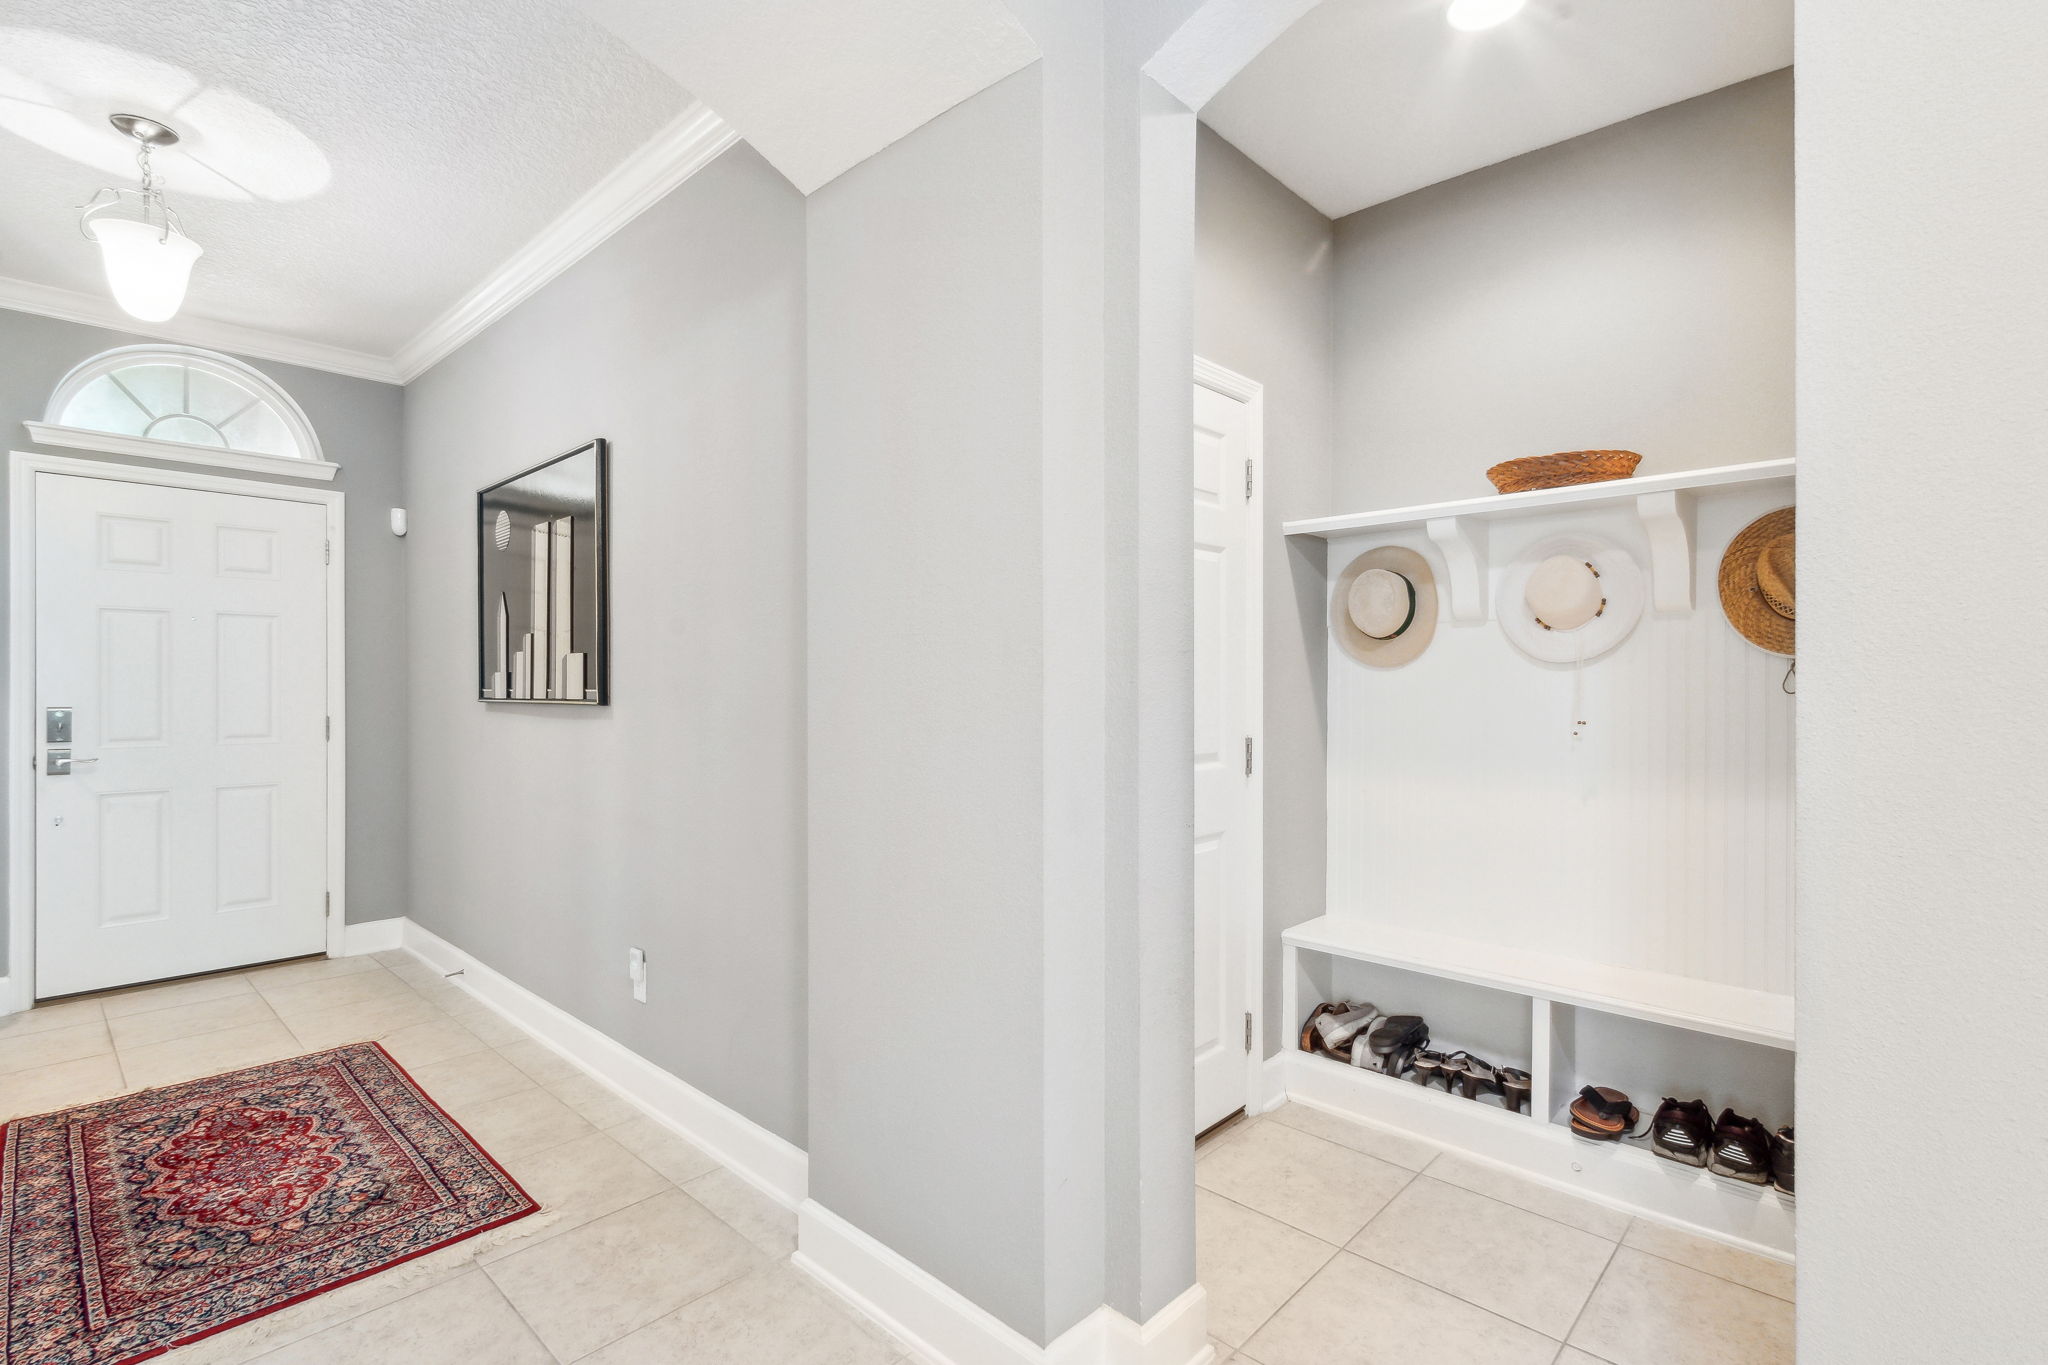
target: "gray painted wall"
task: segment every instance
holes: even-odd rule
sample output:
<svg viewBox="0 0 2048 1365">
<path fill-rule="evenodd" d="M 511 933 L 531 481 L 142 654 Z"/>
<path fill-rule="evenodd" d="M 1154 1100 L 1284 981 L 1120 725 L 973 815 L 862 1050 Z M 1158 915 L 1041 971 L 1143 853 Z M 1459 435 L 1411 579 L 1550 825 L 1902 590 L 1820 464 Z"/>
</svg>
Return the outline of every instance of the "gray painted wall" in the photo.
<svg viewBox="0 0 2048 1365">
<path fill-rule="evenodd" d="M 811 1196 L 1026 1334 L 1044 1331 L 1045 1223 L 1038 1175 L 1044 1158 L 1043 672 L 1040 557 L 1041 373 L 1039 72 L 1030 69 L 969 100 L 815 192 L 809 202 L 810 892 Z"/>
<path fill-rule="evenodd" d="M 401 504 L 400 390 L 395 386 L 260 360 L 247 361 L 282 386 L 307 411 L 328 459 L 342 467 L 331 487 L 347 493 L 346 537 L 348 664 L 347 911 L 352 922 L 407 914 L 408 798 L 405 775 L 406 544 L 388 533 L 388 508 Z M 91 459 L 88 452 L 34 445 L 21 424 L 42 418 L 48 398 L 63 375 L 80 362 L 113 347 L 145 343 L 148 338 L 0 308 L 0 427 L 9 448 Z M 0 973 L 7 972 L 5 936 L 0 936 Z"/>
<path fill-rule="evenodd" d="M 1793 453 L 1792 80 L 1789 70 L 1757 78 L 1349 215 L 1337 223 L 1338 331 L 1337 434 L 1332 513 L 1489 494 L 1485 468 L 1503 459 L 1580 448 L 1628 448 L 1643 454 L 1642 474 L 1787 457 Z"/>
<path fill-rule="evenodd" d="M 1195 302 L 1196 353 L 1265 385 L 1264 479 L 1266 526 L 1264 601 L 1265 625 L 1265 1046 L 1268 1056 L 1280 1051 L 1291 1029 L 1280 1016 L 1281 930 L 1324 913 L 1326 825 L 1325 757 L 1326 705 L 1325 546 L 1319 538 L 1288 541 L 1279 528 L 1285 520 L 1327 514 L 1331 509 L 1335 353 L 1333 224 L 1206 126 L 1198 143 Z"/>
<path fill-rule="evenodd" d="M 413 879 L 415 919 L 547 999 L 792 1142 L 806 1143 L 804 993 L 804 201 L 755 152 L 737 146 L 406 390 L 405 419 L 411 536 Z M 613 705 L 589 709 L 480 704 L 476 699 L 474 494 L 478 488 L 598 435 L 612 441 Z M 625 968 L 631 945 L 649 954 L 649 1002 L 633 1002 Z"/>
<path fill-rule="evenodd" d="M 2048 1204 L 2048 1091 L 2026 1085 L 2000 1097 L 1978 1123 L 1942 1125 L 1941 1159 L 1901 1169 L 1900 1116 L 1952 1114 L 1957 1089 L 1941 1068 L 1902 1066 L 1873 1020 L 1903 999 L 1935 1003 L 1946 1036 L 2031 1048 L 2042 1035 L 2048 892 L 2042 857 L 2048 751 L 2039 684 L 2048 668 L 2041 595 L 2048 559 L 2037 489 L 2048 438 L 2048 273 L 2040 256 L 2048 193 L 2040 162 L 2048 125 L 2040 74 L 2048 65 L 2048 9 L 1979 0 L 1931 6 L 1802 0 L 1798 10 L 1800 587 L 1809 593 L 1799 635 L 1797 1018 L 1801 1129 L 1798 1352 L 1804 1362 L 2038 1361 L 2048 1338 L 2048 1249 L 2040 1214 Z M 1913 584 L 1944 583 L 1938 645 L 1908 627 Z"/>
</svg>

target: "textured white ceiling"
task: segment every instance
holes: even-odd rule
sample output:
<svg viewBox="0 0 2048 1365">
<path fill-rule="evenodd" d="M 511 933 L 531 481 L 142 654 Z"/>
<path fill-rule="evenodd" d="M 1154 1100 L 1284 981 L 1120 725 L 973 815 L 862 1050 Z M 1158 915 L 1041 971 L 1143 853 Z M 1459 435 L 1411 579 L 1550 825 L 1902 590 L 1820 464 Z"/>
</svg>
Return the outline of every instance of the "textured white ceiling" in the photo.
<svg viewBox="0 0 2048 1365">
<path fill-rule="evenodd" d="M 1039 48 L 1000 0 L 629 0 L 576 0 L 583 10 L 618 33 L 732 123 L 755 149 L 806 194 L 952 107 L 1035 60 Z"/>
<path fill-rule="evenodd" d="M 1531 0 L 1522 14 L 1494 29 L 1469 34 L 1451 29 L 1443 18 L 1446 0 L 1324 0 L 1253 60 L 1201 109 L 1202 120 L 1326 215 L 1336 217 L 1476 169 L 1792 63 L 1792 0 Z"/>
<path fill-rule="evenodd" d="M 162 117 L 188 135 L 187 144 L 157 158 L 173 204 L 206 252 L 195 268 L 186 314 L 388 356 L 490 273 L 691 102 L 676 82 L 563 0 L 7 0 L 0 14 L 0 275 L 102 295 L 96 250 L 76 230 L 77 207 L 102 183 L 134 184 L 132 156 L 104 117 L 117 109 Z"/>
</svg>

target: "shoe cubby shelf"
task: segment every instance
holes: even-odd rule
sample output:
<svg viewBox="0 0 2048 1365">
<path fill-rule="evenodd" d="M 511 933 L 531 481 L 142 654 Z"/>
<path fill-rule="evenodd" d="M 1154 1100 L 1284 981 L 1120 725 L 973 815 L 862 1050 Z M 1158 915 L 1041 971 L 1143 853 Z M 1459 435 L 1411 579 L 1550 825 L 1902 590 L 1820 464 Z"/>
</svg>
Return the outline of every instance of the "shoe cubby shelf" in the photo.
<svg viewBox="0 0 2048 1365">
<path fill-rule="evenodd" d="M 1663 613 L 1691 612 L 1695 603 L 1693 494 L 1703 491 L 1782 480 L 1789 487 L 1796 473 L 1793 459 L 1765 461 L 1286 522 L 1284 534 L 1332 539 L 1365 532 L 1421 529 L 1443 557 L 1451 620 L 1466 622 L 1487 620 L 1490 613 L 1488 523 L 1498 519 L 1548 511 L 1633 505 L 1647 536 L 1653 607 Z"/>
<path fill-rule="evenodd" d="M 1791 1122 L 1791 998 L 1493 946 L 1359 920 L 1325 917 L 1283 933 L 1283 1013 L 1296 1030 L 1316 1001 L 1371 999 L 1394 1011 L 1422 1013 L 1430 1022 L 1433 1046 L 1466 1048 L 1496 1065 L 1529 1065 L 1533 1100 L 1527 1113 L 1510 1112 L 1494 1097 L 1473 1100 L 1299 1049 L 1293 1036 L 1269 1064 L 1270 1093 L 1411 1134 L 1572 1193 L 1788 1260 L 1796 1240 L 1792 1203 L 1769 1188 L 1745 1185 L 1657 1156 L 1645 1143 L 1589 1141 L 1574 1134 L 1559 1116 L 1582 1084 L 1616 1085 L 1653 1110 L 1658 1096 L 1675 1091 L 1767 1116 L 1767 1125 Z M 1433 993 L 1423 978 L 1459 983 Z M 1511 1003 L 1506 1011 L 1484 1006 L 1487 999 Z"/>
<path fill-rule="evenodd" d="M 1358 920 L 1326 916 L 1285 930 L 1282 941 L 1288 947 L 1439 976 L 1517 994 L 1784 1049 L 1793 1048 L 1793 997 L 1658 973 L 1581 961 Z"/>
</svg>

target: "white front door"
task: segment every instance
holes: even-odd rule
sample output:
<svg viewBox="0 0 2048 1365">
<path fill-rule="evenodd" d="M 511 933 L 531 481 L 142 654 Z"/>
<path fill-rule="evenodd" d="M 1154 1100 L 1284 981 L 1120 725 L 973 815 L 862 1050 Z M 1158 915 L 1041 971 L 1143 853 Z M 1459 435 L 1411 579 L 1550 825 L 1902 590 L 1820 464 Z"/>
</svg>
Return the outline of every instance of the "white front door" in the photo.
<svg viewBox="0 0 2048 1365">
<path fill-rule="evenodd" d="M 319 504 L 41 472 L 35 475 L 36 995 L 48 997 L 319 952 L 325 948 L 326 838 L 326 510 Z M 70 742 L 53 741 L 52 713 L 69 712 Z"/>
<path fill-rule="evenodd" d="M 1258 666 L 1259 642 L 1251 636 L 1252 605 L 1248 593 L 1252 506 L 1249 492 L 1250 422 L 1248 405 L 1198 384 L 1193 388 L 1193 690 L 1195 990 L 1194 1066 L 1198 1133 L 1247 1103 L 1250 1016 L 1245 967 L 1249 878 L 1255 871 L 1246 845 L 1252 760 L 1249 671 Z"/>
</svg>

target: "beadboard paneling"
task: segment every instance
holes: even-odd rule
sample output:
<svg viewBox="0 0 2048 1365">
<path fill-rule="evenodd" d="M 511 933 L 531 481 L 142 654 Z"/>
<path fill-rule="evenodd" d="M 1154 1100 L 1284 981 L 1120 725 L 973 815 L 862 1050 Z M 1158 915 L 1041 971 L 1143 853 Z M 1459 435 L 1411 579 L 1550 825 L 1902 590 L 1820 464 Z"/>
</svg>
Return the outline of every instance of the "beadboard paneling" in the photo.
<svg viewBox="0 0 2048 1365">
<path fill-rule="evenodd" d="M 1729 627 L 1719 608 L 1715 577 L 1722 549 L 1743 524 L 1784 501 L 1783 489 L 1736 488 L 1697 496 L 1697 609 L 1665 618 L 1650 610 L 1618 650 L 1578 668 L 1537 663 L 1513 648 L 1494 621 L 1459 624 L 1444 616 L 1429 651 L 1400 670 L 1368 669 L 1337 648 L 1329 654 L 1329 913 L 1427 927 L 1448 934 L 1785 994 L 1792 991 L 1791 787 L 1795 699 L 1781 691 L 1787 661 L 1753 648 Z M 1631 508 L 1606 508 L 1531 515 L 1491 525 L 1492 581 L 1529 544 L 1564 530 L 1602 534 L 1627 548 L 1647 570 L 1645 538 Z M 1419 530 L 1333 538 L 1328 559 L 1332 579 L 1362 550 L 1391 542 L 1421 551 L 1441 576 L 1444 562 Z M 1572 736 L 1575 691 L 1585 730 Z"/>
</svg>

